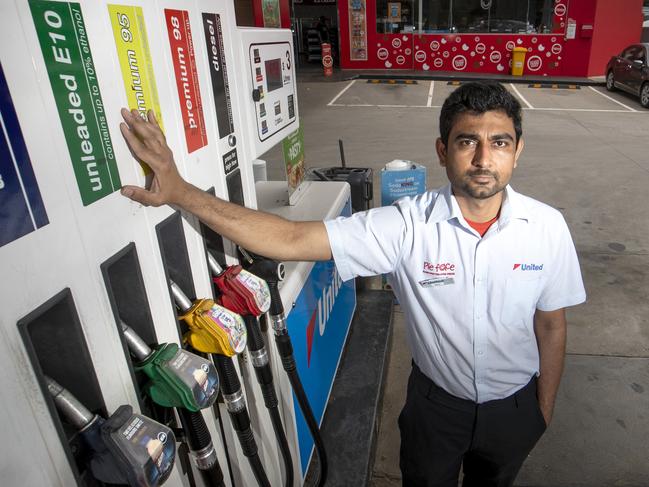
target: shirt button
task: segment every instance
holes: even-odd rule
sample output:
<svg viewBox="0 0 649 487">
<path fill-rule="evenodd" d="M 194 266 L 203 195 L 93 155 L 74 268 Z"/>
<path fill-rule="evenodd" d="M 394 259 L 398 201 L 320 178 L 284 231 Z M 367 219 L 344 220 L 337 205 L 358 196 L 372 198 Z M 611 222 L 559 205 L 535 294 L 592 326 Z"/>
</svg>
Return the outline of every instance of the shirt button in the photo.
<svg viewBox="0 0 649 487">
<path fill-rule="evenodd" d="M 484 351 L 482 350 L 480 350 L 476 353 L 480 356 L 482 356 L 484 353 Z"/>
</svg>

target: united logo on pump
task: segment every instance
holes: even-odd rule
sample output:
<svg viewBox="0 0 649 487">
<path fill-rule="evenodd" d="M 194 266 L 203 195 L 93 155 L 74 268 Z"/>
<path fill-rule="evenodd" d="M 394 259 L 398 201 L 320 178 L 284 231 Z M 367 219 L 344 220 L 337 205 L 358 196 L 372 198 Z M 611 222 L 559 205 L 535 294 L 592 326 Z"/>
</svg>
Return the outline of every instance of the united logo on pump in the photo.
<svg viewBox="0 0 649 487">
<path fill-rule="evenodd" d="M 315 263 L 287 318 L 287 326 L 292 339 L 298 371 L 316 420 L 321 420 L 330 392 L 356 304 L 354 280 L 342 282 L 333 261 Z M 306 423 L 296 400 L 294 406 L 302 472 L 306 471 L 313 446 L 313 442 Z M 351 215 L 351 202 L 350 199 L 341 214 L 347 216 Z"/>
<path fill-rule="evenodd" d="M 310 366 L 310 363 L 316 320 L 318 324 L 319 336 L 324 335 L 329 317 L 333 310 L 336 298 L 342 285 L 342 281 L 337 271 L 334 266 L 333 276 L 330 284 L 322 290 L 322 294 L 318 300 L 316 309 L 313 312 L 307 328 L 307 366 Z"/>
</svg>

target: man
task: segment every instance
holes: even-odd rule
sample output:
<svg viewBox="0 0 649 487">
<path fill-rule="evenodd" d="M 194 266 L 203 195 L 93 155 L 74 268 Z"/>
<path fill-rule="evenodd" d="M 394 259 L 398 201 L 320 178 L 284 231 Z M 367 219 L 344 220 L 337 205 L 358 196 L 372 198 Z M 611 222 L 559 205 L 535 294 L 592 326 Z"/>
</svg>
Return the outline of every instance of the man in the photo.
<svg viewBox="0 0 649 487">
<path fill-rule="evenodd" d="M 498 83 L 478 82 L 464 84 L 450 95 L 442 107 L 436 152 L 451 184 L 442 189 L 397 201 L 394 205 L 326 222 L 293 222 L 221 201 L 186 183 L 177 172 L 172 155 L 151 113 L 148 123 L 124 110 L 121 130 L 133 152 L 152 167 L 156 175 L 151 190 L 128 186 L 122 190 L 123 194 L 146 205 L 175 204 L 193 213 L 217 232 L 255 252 L 280 260 L 327 260 L 333 257 L 342 279 L 386 273 L 407 317 L 407 336 L 413 359 L 406 402 L 399 419 L 401 434 L 400 464 L 405 486 L 456 486 L 462 466 L 465 486 L 511 486 L 523 462 L 550 422 L 564 362 L 566 335 L 565 308 L 585 301 L 585 293 L 574 246 L 562 215 L 551 207 L 519 194 L 508 185 L 523 148 L 520 103 Z"/>
<path fill-rule="evenodd" d="M 327 25 L 327 21 L 325 16 L 321 16 L 315 27 L 320 35 L 321 41 L 322 43 L 326 43 L 330 42 L 329 29 Z"/>
</svg>

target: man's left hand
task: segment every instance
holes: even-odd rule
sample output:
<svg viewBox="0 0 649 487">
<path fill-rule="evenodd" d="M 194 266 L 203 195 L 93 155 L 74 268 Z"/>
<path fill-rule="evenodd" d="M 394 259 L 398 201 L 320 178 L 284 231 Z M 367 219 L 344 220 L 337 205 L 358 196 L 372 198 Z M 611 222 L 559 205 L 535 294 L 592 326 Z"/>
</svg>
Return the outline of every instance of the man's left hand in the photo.
<svg viewBox="0 0 649 487">
<path fill-rule="evenodd" d="M 546 426 L 547 427 L 549 426 L 552 419 L 554 406 L 552 405 L 549 406 L 545 405 L 539 404 L 540 409 L 544 418 Z"/>
</svg>

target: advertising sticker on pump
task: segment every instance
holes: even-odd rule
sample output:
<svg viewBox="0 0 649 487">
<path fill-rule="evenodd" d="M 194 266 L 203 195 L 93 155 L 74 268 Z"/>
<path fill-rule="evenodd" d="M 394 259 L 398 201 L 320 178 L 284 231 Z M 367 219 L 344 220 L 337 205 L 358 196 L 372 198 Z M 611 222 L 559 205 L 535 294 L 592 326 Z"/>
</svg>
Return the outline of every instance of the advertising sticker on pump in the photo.
<svg viewBox="0 0 649 487">
<path fill-rule="evenodd" d="M 22 134 L 17 116 L 10 95 L 1 64 L 0 67 L 0 126 L 1 130 L 0 143 L 0 229 L 0 247 L 17 239 L 49 223 L 45 209 Z"/>
<path fill-rule="evenodd" d="M 85 25 L 79 3 L 33 1 L 29 4 L 64 134 L 83 205 L 88 205 L 119 189 L 121 185 L 113 148 Z"/>
<path fill-rule="evenodd" d="M 160 127 L 164 131 L 163 123 L 147 35 L 143 14 L 141 7 L 118 5 L 107 5 L 111 22 L 129 108 L 137 110 L 142 117 L 146 118 L 148 109 L 152 109 Z M 147 165 L 143 165 L 144 173 L 149 174 L 150 170 Z"/>
<path fill-rule="evenodd" d="M 170 46 L 184 129 L 188 154 L 208 144 L 201 98 L 192 37 L 188 12 L 180 10 L 165 9 L 165 14 Z"/>
</svg>

